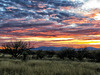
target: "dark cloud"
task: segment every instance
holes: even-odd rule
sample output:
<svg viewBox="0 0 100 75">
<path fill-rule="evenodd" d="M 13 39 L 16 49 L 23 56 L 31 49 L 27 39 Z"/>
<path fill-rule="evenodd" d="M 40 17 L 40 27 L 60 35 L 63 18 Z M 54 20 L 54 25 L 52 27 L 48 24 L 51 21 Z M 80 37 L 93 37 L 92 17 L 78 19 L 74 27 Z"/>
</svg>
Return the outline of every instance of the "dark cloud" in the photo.
<svg viewBox="0 0 100 75">
<path fill-rule="evenodd" d="M 22 23 L 18 22 L 20 23 L 16 22 L 9 22 L 7 23 L 2 24 L 1 23 L 0 28 L 7 27 L 26 27 L 35 26 L 33 27 L 41 26 L 45 26 L 53 24 L 54 23 L 46 22 L 39 22 L 27 23 Z"/>
<path fill-rule="evenodd" d="M 36 36 L 47 37 L 51 37 L 49 36 L 54 37 L 58 36 L 59 35 L 51 34 L 44 34 L 37 32 L 38 33 L 30 32 L 25 33 L 17 32 L 3 32 L 1 33 L 0 34 L 4 35 L 2 34 L 5 34 L 7 37 L 7 35 L 11 36 L 9 35 L 13 36 L 17 36 L 21 37 L 25 36 L 38 37 Z"/>
<path fill-rule="evenodd" d="M 69 30 L 65 31 L 63 31 L 61 32 L 73 34 L 85 35 L 87 35 L 91 34 L 89 35 L 93 34 L 92 35 L 96 34 L 100 32 L 100 28 L 92 28 L 90 29 L 84 29 L 73 31 L 67 31 Z"/>
<path fill-rule="evenodd" d="M 45 2 L 41 2 L 40 0 L 8 0 L 4 1 L 6 0 L 1 0 L 2 8 L 0 8 L 1 9 L 0 14 L 0 19 L 4 20 L 2 21 L 5 22 L 5 19 L 9 19 L 20 18 L 24 18 L 28 20 L 31 19 L 47 19 L 51 21 L 57 21 L 58 23 L 62 23 L 61 21 L 64 19 L 70 19 L 67 17 L 73 16 L 77 16 L 77 15 L 73 13 L 69 13 L 67 10 L 61 11 L 57 5 L 59 5 L 59 4 L 58 2 L 53 0 L 49 0 L 51 1 L 49 2 L 50 4 L 47 4 L 47 0 L 41 0 Z M 80 3 L 76 2 L 73 2 L 69 0 L 67 1 L 68 0 L 64 1 L 61 3 L 60 4 L 61 5 L 70 6 L 75 7 L 77 5 L 82 4 L 79 2 Z M 53 14 L 56 14 L 54 17 Z M 54 1 L 53 4 L 51 2 Z M 60 0 L 59 1 L 60 3 Z M 65 3 L 67 4 L 64 4 Z"/>
<path fill-rule="evenodd" d="M 70 0 L 64 0 L 66 1 L 62 0 L 57 0 L 59 1 L 55 0 L 39 0 L 37 1 L 42 1 L 48 3 L 50 3 L 51 5 L 51 3 L 57 6 L 74 6 L 72 7 L 78 6 L 84 4 L 81 2 L 74 2 Z"/>
<path fill-rule="evenodd" d="M 95 24 L 88 23 L 85 23 L 81 24 L 77 24 L 80 26 L 93 26 Z"/>
<path fill-rule="evenodd" d="M 57 31 L 62 33 L 79 34 L 88 34 L 96 31 L 96 32 L 100 30 L 96 29 L 92 29 L 76 28 L 75 27 L 71 28 L 68 30 L 68 28 L 66 26 L 73 24 L 73 20 L 76 21 L 76 20 L 81 21 L 84 17 L 85 19 L 88 17 L 79 14 L 75 12 L 73 13 L 68 11 L 68 9 L 67 9 L 62 10 L 61 7 L 64 8 L 65 6 L 70 8 L 69 9 L 74 8 L 72 9 L 76 9 L 76 7 L 81 5 L 83 4 L 82 2 L 78 2 L 74 1 L 74 2 L 70 0 L 63 1 L 62 3 L 58 3 L 56 0 L 54 1 L 55 0 L 50 0 L 50 3 L 49 1 L 47 5 L 47 0 L 41 0 L 43 1 L 37 0 L 0 0 L 1 4 L 0 2 L 0 25 L 1 31 L 0 29 L 0 34 L 4 34 L 20 36 L 25 36 L 23 35 L 29 36 L 33 35 L 32 30 L 28 31 L 28 33 L 14 32 L 11 31 L 17 30 L 19 29 L 10 30 L 12 29 L 3 30 L 3 28 L 9 28 L 9 27 L 13 29 L 14 27 L 17 28 L 17 27 L 22 28 L 33 28 L 42 27 L 41 28 L 40 31 L 34 31 L 37 32 L 48 32 L 52 31 L 50 32 L 55 32 Z M 77 25 L 81 27 L 82 26 L 93 26 L 93 24 L 89 23 L 85 23 L 81 24 L 76 23 Z M 55 36 L 57 35 L 44 34 L 39 33 L 39 34 L 34 33 L 35 36 Z M 45 26 L 48 26 L 53 25 L 54 23 L 54 26 L 50 28 L 48 27 L 47 29 Z M 56 26 L 57 24 L 58 26 L 60 22 L 60 25 L 63 24 L 61 27 Z M 67 22 L 62 22 L 65 20 L 70 20 Z M 34 21 L 30 21 L 32 20 L 36 20 L 36 22 Z M 65 26 L 67 28 L 62 28 Z M 45 27 L 43 28 L 42 28 L 43 26 Z M 56 34 L 58 35 L 60 34 Z M 53 1 L 55 2 L 52 2 Z"/>
</svg>

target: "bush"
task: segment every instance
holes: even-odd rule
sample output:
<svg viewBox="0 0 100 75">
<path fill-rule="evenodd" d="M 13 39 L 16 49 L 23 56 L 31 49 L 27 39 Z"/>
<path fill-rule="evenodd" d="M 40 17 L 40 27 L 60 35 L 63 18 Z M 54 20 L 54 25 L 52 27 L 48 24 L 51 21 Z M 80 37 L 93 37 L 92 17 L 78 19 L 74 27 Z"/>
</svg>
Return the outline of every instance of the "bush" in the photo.
<svg viewBox="0 0 100 75">
<path fill-rule="evenodd" d="M 37 59 L 41 59 L 45 57 L 46 56 L 46 52 L 41 50 L 38 50 L 36 53 L 37 56 L 36 57 Z"/>
<path fill-rule="evenodd" d="M 98 62 L 100 62 L 100 52 L 99 52 L 95 54 L 96 60 Z"/>
<path fill-rule="evenodd" d="M 74 60 L 74 59 L 76 56 L 76 51 L 72 48 L 67 48 L 66 51 L 67 58 L 71 59 L 69 60 Z"/>
<path fill-rule="evenodd" d="M 95 62 L 96 60 L 96 52 L 92 51 L 94 52 L 89 52 L 87 55 L 87 59 L 89 59 L 91 61 Z"/>
<path fill-rule="evenodd" d="M 74 60 L 74 59 L 76 55 L 76 51 L 72 48 L 66 48 L 62 50 L 57 53 L 57 57 L 59 57 L 61 59 L 65 59 L 66 57 L 70 59 L 70 60 Z"/>
<path fill-rule="evenodd" d="M 82 58 L 86 58 L 88 53 L 87 48 L 80 48 L 77 52 L 77 54 L 76 58 L 81 61 L 84 59 Z"/>
<path fill-rule="evenodd" d="M 56 51 L 46 51 L 46 54 L 48 58 L 52 58 L 54 56 L 55 52 Z"/>
<path fill-rule="evenodd" d="M 64 60 L 67 55 L 66 54 L 66 50 L 62 50 L 57 53 L 57 57 Z"/>
</svg>

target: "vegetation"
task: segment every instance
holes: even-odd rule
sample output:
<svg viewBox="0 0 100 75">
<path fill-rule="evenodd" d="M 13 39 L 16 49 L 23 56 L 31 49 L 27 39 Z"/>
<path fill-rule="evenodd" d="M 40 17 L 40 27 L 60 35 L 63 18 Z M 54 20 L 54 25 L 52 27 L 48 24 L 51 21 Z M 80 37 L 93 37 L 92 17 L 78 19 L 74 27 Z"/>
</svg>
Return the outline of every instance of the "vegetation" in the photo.
<svg viewBox="0 0 100 75">
<path fill-rule="evenodd" d="M 16 58 L 24 52 L 25 53 L 25 50 L 28 50 L 30 47 L 30 43 L 28 43 L 21 41 L 17 41 L 15 42 L 11 42 L 5 43 L 2 45 L 4 52 L 5 52 L 12 55 L 12 57 L 15 57 Z M 25 54 L 24 54 L 24 55 L 25 55 Z"/>
<path fill-rule="evenodd" d="M 46 51 L 42 50 L 32 51 L 29 50 L 30 46 L 30 44 L 25 42 L 19 41 L 15 41 L 17 42 L 12 42 L 3 44 L 3 50 L 0 50 L 1 55 L 0 56 L 0 75 L 100 75 L 100 63 L 97 62 L 100 62 L 100 51 L 88 51 L 87 48 L 81 48 L 78 50 L 73 49 L 75 48 L 66 48 L 59 51 Z M 25 61 L 22 61 L 23 60 Z M 26 61 L 27 60 L 29 61 Z"/>
<path fill-rule="evenodd" d="M 4 62 L 4 60 L 0 62 L 0 75 L 100 75 L 100 64 L 98 63 L 82 62 L 78 62 L 72 61 L 74 62 L 70 61 L 61 61 L 63 60 L 58 61 L 52 60 L 54 61 L 46 60 L 30 60 L 26 62 L 22 62 L 21 60 L 5 60 Z"/>
<path fill-rule="evenodd" d="M 5 52 L 7 54 L 13 55 L 11 56 L 17 59 L 19 58 L 25 60 L 27 59 L 27 55 L 32 55 L 32 58 L 30 59 L 40 59 L 49 58 L 47 59 L 55 57 L 61 59 L 66 60 L 64 59 L 74 60 L 72 61 L 76 60 L 83 61 L 85 59 L 89 61 L 96 62 L 100 62 L 100 51 L 96 52 L 98 51 L 88 51 L 87 48 L 81 48 L 77 50 L 76 50 L 73 48 L 65 48 L 59 51 L 51 51 L 53 50 L 50 51 L 46 50 L 48 51 L 41 50 L 33 51 L 29 50 L 30 46 L 30 44 L 25 42 L 19 41 L 15 41 L 17 42 L 12 42 L 3 44 L 2 47 L 3 45 L 3 50 L 0 50 L 1 53 L 3 53 L 2 57 L 4 57 Z"/>
<path fill-rule="evenodd" d="M 81 61 L 84 59 L 82 58 L 87 58 L 88 56 L 88 52 L 86 48 L 80 48 L 77 52 L 76 58 Z"/>
<path fill-rule="evenodd" d="M 46 54 L 48 58 L 52 58 L 55 54 L 55 51 L 51 51 L 53 50 L 49 51 L 46 51 Z"/>
<path fill-rule="evenodd" d="M 45 57 L 46 53 L 44 51 L 40 50 L 39 49 L 36 53 L 36 57 L 37 59 L 41 59 Z"/>
</svg>

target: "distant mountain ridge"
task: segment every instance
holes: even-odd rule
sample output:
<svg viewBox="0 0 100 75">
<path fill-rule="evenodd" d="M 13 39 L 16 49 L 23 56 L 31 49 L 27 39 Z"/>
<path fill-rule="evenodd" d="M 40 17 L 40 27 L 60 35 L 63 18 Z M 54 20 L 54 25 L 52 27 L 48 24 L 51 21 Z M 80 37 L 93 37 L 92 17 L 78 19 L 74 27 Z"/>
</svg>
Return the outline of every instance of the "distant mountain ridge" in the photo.
<svg viewBox="0 0 100 75">
<path fill-rule="evenodd" d="M 44 46 L 40 46 L 42 47 L 32 48 L 29 50 L 53 50 L 58 51 L 64 49 L 69 47 L 56 47 L 52 46 L 48 47 Z M 86 47 L 88 51 L 89 50 L 100 50 L 100 48 L 88 47 Z M 73 49 L 77 50 L 79 49 L 75 48 Z"/>
<path fill-rule="evenodd" d="M 85 47 L 89 50 L 100 50 L 100 48 L 89 47 Z"/>
<path fill-rule="evenodd" d="M 57 47 L 49 46 L 51 47 L 41 46 L 42 47 L 33 48 L 29 50 L 60 50 L 64 48 L 68 48 L 66 47 Z"/>
</svg>

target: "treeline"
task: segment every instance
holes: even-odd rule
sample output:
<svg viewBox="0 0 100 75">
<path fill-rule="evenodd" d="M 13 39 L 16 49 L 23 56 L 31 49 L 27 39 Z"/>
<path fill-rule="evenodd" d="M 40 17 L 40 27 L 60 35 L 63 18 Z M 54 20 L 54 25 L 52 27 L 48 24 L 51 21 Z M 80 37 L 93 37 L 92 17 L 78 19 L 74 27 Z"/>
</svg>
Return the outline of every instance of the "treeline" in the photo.
<svg viewBox="0 0 100 75">
<path fill-rule="evenodd" d="M 2 57 L 4 57 L 4 53 L 5 54 L 9 54 L 13 57 L 11 58 L 16 58 L 21 57 L 21 59 L 26 60 L 28 55 L 31 55 L 32 57 L 32 59 L 38 59 L 53 58 L 54 57 L 64 60 L 68 59 L 73 61 L 76 60 L 83 61 L 85 59 L 89 61 L 98 62 L 100 62 L 100 51 L 96 52 L 97 51 L 90 51 L 86 49 L 88 48 L 81 48 L 77 50 L 76 50 L 73 48 L 66 48 L 59 51 L 55 51 L 51 50 L 51 51 L 46 50 L 48 51 L 40 50 L 36 50 L 38 51 L 32 50 L 31 52 L 30 47 L 30 43 L 28 43 L 20 41 L 15 41 L 17 42 L 11 42 L 3 44 L 2 47 L 4 49 L 0 50 L 0 54 L 1 52 L 3 54 Z"/>
<path fill-rule="evenodd" d="M 83 61 L 85 59 L 89 61 L 96 62 L 100 62 L 100 51 L 95 51 L 87 50 L 87 48 L 81 48 L 76 51 L 75 49 L 71 48 L 66 48 L 66 49 L 59 51 L 56 53 L 57 57 L 64 60 L 64 59 L 68 58 L 70 60 L 74 60 L 72 61 L 76 60 Z"/>
<path fill-rule="evenodd" d="M 88 48 L 80 48 L 80 49 L 76 51 L 75 49 L 71 48 L 65 48 L 67 49 L 63 49 L 59 51 L 45 51 L 41 50 L 35 51 L 31 51 L 34 53 L 33 56 L 34 59 L 38 59 L 49 58 L 53 58 L 54 57 L 64 60 L 68 59 L 73 61 L 77 60 L 81 61 L 85 60 L 93 62 L 100 62 L 100 51 L 95 52 L 97 51 L 90 51 L 86 49 Z"/>
<path fill-rule="evenodd" d="M 29 55 L 33 56 L 32 57 L 32 59 L 39 59 L 52 58 L 56 57 L 56 58 L 64 60 L 68 59 L 73 61 L 77 60 L 81 61 L 86 60 L 94 62 L 100 62 L 100 51 L 95 52 L 97 51 L 90 51 L 86 49 L 88 48 L 80 48 L 80 49 L 76 51 L 75 49 L 71 48 L 65 48 L 67 49 L 63 49 L 59 51 L 55 51 L 51 50 L 51 51 L 46 50 L 48 51 L 44 50 L 46 51 L 42 50 L 36 50 L 38 51 L 32 50 L 33 51 L 29 50 L 26 50 L 20 53 L 20 54 L 18 57 L 14 57 L 14 58 L 18 58 L 20 56 L 24 56 L 21 58 L 24 60 L 26 60 L 26 57 Z M 12 53 L 8 53 L 10 52 L 6 50 L 0 50 L 0 53 L 7 54 L 8 54 L 12 55 L 13 58 L 13 55 Z M 18 52 L 16 51 L 15 51 L 16 53 Z"/>
</svg>

